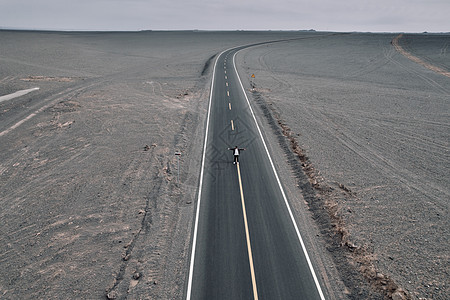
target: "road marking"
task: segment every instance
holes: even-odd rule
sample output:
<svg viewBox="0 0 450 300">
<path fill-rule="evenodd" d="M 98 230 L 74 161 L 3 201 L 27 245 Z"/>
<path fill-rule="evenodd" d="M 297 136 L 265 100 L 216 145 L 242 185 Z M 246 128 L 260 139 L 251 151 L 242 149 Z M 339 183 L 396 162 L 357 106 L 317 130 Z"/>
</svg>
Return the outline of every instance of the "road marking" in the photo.
<svg viewBox="0 0 450 300">
<path fill-rule="evenodd" d="M 229 103 L 229 110 L 231 110 L 231 103 Z"/>
<path fill-rule="evenodd" d="M 231 122 L 232 131 L 234 131 L 234 123 L 232 119 Z"/>
<path fill-rule="evenodd" d="M 225 76 L 225 79 L 227 79 L 227 76 Z"/>
<path fill-rule="evenodd" d="M 225 74 L 227 74 L 227 71 L 225 69 Z"/>
<path fill-rule="evenodd" d="M 227 93 L 228 98 L 230 95 L 228 90 Z"/>
<path fill-rule="evenodd" d="M 250 110 L 257 128 L 270 163 L 278 184 L 281 192 L 290 217 L 297 235 L 297 237 L 300 243 L 309 267 L 310 271 L 312 275 L 318 292 L 321 299 L 325 300 L 322 290 L 316 275 L 312 264 L 307 251 L 296 222 L 289 204 L 287 198 L 276 170 L 265 141 L 253 110 L 244 88 L 236 67 L 235 59 L 236 55 L 239 51 L 237 51 L 233 56 L 233 63 L 234 69 Z"/>
<path fill-rule="evenodd" d="M 258 297 L 256 281 L 254 268 L 252 254 L 248 225 L 244 197 L 242 183 L 240 171 L 239 162 L 237 162 L 237 169 L 239 184 L 241 200 L 243 214 L 244 222 L 246 237 L 249 260 L 251 275 L 253 290 L 254 300 L 258 300 Z"/>
<path fill-rule="evenodd" d="M 226 84 L 227 88 L 229 85 L 227 81 Z"/>
<path fill-rule="evenodd" d="M 215 62 L 213 70 L 213 74 L 211 84 L 209 103 L 207 117 L 204 143 L 201 167 L 200 179 L 198 191 L 197 204 L 194 227 L 192 246 L 190 264 L 187 292 L 186 300 L 190 300 L 191 298 L 192 286 L 193 274 L 195 259 L 196 247 L 197 243 L 198 227 L 200 211 L 202 190 L 204 175 L 205 164 L 207 143 L 208 141 L 208 136 L 210 120 L 211 108 L 212 98 L 214 87 L 215 74 L 214 70 L 216 69 L 218 58 L 227 50 L 225 50 L 219 54 Z"/>
<path fill-rule="evenodd" d="M 27 94 L 33 91 L 38 90 L 39 90 L 39 87 L 37 87 L 33 88 L 24 90 L 17 91 L 17 92 L 2 96 L 0 96 L 0 102 L 1 102 L 13 99 L 17 97 L 19 97 Z"/>
</svg>

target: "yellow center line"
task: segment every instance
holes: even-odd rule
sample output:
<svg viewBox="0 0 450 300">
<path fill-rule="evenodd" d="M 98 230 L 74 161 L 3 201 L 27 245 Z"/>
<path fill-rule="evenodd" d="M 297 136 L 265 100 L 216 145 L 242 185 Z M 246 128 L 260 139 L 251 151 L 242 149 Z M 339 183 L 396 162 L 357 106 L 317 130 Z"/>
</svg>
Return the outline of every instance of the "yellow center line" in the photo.
<svg viewBox="0 0 450 300">
<path fill-rule="evenodd" d="M 232 131 L 234 131 L 234 123 L 232 119 L 231 122 Z"/>
<path fill-rule="evenodd" d="M 239 162 L 237 162 L 237 170 L 239 183 L 241 200 L 244 222 L 246 237 L 249 260 L 251 275 L 253 290 L 254 300 L 258 300 L 258 296 L 254 268 L 252 254 L 250 239 L 249 234 L 248 224 L 247 220 L 245 204 L 243 192 L 241 176 L 240 171 Z"/>
<path fill-rule="evenodd" d="M 231 110 L 231 103 L 229 103 L 229 110 Z"/>
</svg>

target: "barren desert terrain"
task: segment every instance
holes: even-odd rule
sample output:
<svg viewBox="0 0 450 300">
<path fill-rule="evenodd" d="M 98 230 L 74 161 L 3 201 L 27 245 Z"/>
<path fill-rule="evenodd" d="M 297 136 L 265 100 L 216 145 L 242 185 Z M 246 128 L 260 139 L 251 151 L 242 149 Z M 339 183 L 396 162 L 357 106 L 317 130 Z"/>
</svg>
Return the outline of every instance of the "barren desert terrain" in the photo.
<svg viewBox="0 0 450 300">
<path fill-rule="evenodd" d="M 447 299 L 449 295 L 449 220 L 448 215 L 449 195 L 449 146 L 450 78 L 444 73 L 448 71 L 449 58 L 446 52 L 450 39 L 448 35 L 344 34 L 300 40 L 247 50 L 240 57 L 243 74 L 255 74 L 253 96 L 268 124 L 276 122 L 275 131 L 287 138 L 290 152 L 295 152 L 300 164 L 291 164 L 293 169 L 302 168 L 315 192 L 308 206 L 318 220 L 331 222 L 337 241 L 347 249 L 346 253 L 339 253 L 335 260 L 338 265 L 342 263 L 342 254 L 348 258 L 347 266 L 357 269 L 376 287 L 386 290 L 401 287 L 414 299 Z M 398 51 L 391 43 L 396 37 L 403 52 Z M 328 209 L 328 217 L 321 214 L 322 206 Z M 314 201 L 323 203 L 316 208 Z"/>
<path fill-rule="evenodd" d="M 237 55 L 238 68 L 252 101 L 299 222 L 306 230 L 306 245 L 317 254 L 313 259 L 330 299 L 378 299 L 382 298 L 449 299 L 449 146 L 450 78 L 425 65 L 449 72 L 449 35 L 420 34 L 416 35 L 308 32 L 60 32 L 0 31 L 0 97 L 22 90 L 35 89 L 25 95 L 0 102 L 0 299 L 181 299 L 184 295 L 212 69 L 216 54 L 230 47 L 274 40 L 290 40 L 247 48 Z M 179 179 L 176 153 L 181 153 Z"/>
</svg>

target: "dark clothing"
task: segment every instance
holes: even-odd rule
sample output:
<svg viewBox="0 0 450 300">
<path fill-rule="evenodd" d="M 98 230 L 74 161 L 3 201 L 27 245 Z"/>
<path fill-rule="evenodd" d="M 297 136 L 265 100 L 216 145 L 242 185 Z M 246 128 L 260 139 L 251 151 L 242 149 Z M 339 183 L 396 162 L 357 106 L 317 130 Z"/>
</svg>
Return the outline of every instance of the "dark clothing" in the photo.
<svg viewBox="0 0 450 300">
<path fill-rule="evenodd" d="M 239 158 L 240 152 L 241 151 L 245 150 L 245 148 L 240 148 L 236 147 L 234 148 L 228 148 L 228 150 L 232 150 L 234 155 L 234 159 L 233 163 L 235 164 L 239 162 Z"/>
</svg>

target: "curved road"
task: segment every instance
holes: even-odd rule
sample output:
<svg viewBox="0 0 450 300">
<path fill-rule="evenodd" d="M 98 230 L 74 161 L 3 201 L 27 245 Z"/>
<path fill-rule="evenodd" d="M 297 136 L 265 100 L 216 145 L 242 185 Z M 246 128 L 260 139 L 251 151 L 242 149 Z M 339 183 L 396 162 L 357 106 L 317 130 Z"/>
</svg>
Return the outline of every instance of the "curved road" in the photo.
<svg viewBox="0 0 450 300">
<path fill-rule="evenodd" d="M 212 86 L 202 169 L 194 232 L 190 270 L 186 298 L 192 299 L 324 299 L 324 297 L 283 191 L 247 98 L 234 65 L 234 55 L 248 45 L 223 52 L 217 57 L 213 73 Z M 247 150 L 241 152 L 239 165 L 233 164 L 233 153 L 227 149 L 236 145 Z"/>
</svg>

